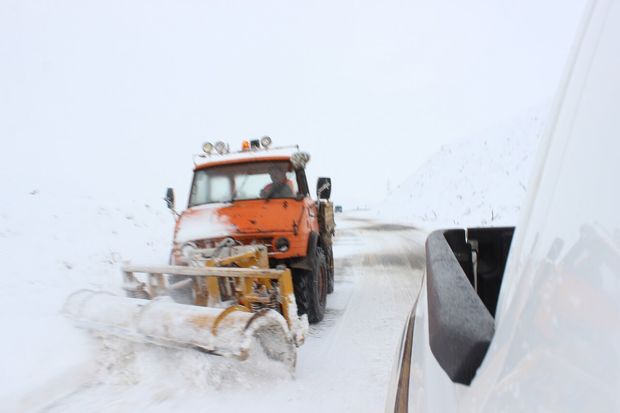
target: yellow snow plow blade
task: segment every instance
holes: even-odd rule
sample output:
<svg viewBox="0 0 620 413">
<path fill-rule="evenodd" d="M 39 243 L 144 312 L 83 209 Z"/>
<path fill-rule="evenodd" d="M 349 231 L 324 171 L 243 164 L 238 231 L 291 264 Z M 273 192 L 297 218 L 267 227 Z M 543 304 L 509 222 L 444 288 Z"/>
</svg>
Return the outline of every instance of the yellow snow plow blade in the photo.
<svg viewBox="0 0 620 413">
<path fill-rule="evenodd" d="M 307 327 L 307 318 L 297 316 L 291 273 L 287 268 L 270 269 L 256 267 L 257 263 L 266 265 L 266 249 L 254 246 L 241 251 L 232 249 L 226 258 L 208 258 L 193 266 L 127 266 L 123 268 L 124 288 L 130 297 L 122 297 L 108 293 L 85 290 L 77 291 L 67 299 L 63 311 L 81 327 L 97 332 L 121 337 L 130 340 L 174 347 L 193 348 L 210 353 L 246 360 L 255 344 L 270 358 L 285 364 L 292 370 L 296 361 L 296 347 L 302 344 Z M 170 295 L 179 290 L 185 291 L 193 300 L 193 305 L 174 302 Z M 252 265 L 252 268 L 240 268 L 236 265 Z"/>
</svg>

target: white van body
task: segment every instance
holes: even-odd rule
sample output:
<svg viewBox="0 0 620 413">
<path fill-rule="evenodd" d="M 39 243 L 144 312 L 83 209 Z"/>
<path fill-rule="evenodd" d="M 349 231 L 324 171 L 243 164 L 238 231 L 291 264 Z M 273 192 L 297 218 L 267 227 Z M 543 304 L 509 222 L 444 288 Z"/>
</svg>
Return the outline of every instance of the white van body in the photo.
<svg viewBox="0 0 620 413">
<path fill-rule="evenodd" d="M 413 338 L 406 408 L 395 408 L 398 379 L 395 384 L 386 411 L 433 412 L 620 412 L 620 183 L 620 16 L 620 0 L 600 0 L 591 3 L 559 96 L 549 131 L 541 145 L 527 203 L 515 232 L 501 286 L 495 317 L 495 332 L 483 361 L 469 385 L 455 384 L 438 363 L 429 345 L 428 299 L 426 279 L 413 314 Z M 402 371 L 407 359 L 403 345 L 398 372 Z"/>
</svg>

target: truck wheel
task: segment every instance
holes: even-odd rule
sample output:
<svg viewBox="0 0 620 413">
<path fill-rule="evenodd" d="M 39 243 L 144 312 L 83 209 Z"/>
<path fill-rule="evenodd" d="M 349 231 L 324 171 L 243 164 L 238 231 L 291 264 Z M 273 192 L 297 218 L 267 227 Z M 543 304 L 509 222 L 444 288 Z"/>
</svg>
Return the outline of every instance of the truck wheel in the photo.
<svg viewBox="0 0 620 413">
<path fill-rule="evenodd" d="M 315 250 L 315 255 L 312 261 L 312 271 L 300 270 L 296 270 L 293 277 L 295 297 L 298 309 L 298 315 L 307 314 L 309 323 L 318 323 L 323 319 L 326 305 L 326 299 L 328 284 L 328 272 L 326 259 L 322 248 L 318 247 Z"/>
</svg>

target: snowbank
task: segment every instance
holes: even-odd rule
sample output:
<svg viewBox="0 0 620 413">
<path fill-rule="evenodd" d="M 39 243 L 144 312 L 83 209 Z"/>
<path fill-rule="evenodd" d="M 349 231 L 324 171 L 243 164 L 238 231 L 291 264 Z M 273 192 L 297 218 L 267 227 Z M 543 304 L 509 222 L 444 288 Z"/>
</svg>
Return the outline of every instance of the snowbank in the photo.
<svg viewBox="0 0 620 413">
<path fill-rule="evenodd" d="M 59 314 L 66 297 L 75 290 L 86 288 L 119 292 L 121 283 L 120 266 L 124 261 L 166 264 L 168 257 L 173 226 L 173 220 L 160 199 L 159 204 L 130 202 L 120 199 L 103 200 L 86 197 L 70 197 L 36 189 L 27 189 L 13 194 L 0 204 L 0 260 L 4 264 L 0 292 L 0 309 L 3 338 L 0 342 L 0 406 L 11 411 L 24 396 L 34 397 L 37 388 L 53 389 L 49 381 L 63 381 L 62 377 L 80 382 L 79 373 L 87 374 L 88 364 L 92 359 L 86 337 Z M 50 402 L 50 394 L 40 394 Z M 71 387 L 58 383 L 61 388 Z"/>
<path fill-rule="evenodd" d="M 548 107 L 531 110 L 513 121 L 475 137 L 450 145 L 445 145 L 415 173 L 393 190 L 385 200 L 366 214 L 391 222 L 397 221 L 427 229 L 451 227 L 515 225 L 527 190 L 533 161 L 545 124 Z"/>
</svg>

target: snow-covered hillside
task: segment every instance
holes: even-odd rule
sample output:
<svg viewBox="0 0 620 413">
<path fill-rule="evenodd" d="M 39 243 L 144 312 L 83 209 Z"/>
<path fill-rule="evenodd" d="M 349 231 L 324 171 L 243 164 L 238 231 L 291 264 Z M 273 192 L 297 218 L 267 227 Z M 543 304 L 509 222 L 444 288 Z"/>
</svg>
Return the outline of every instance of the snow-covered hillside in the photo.
<svg viewBox="0 0 620 413">
<path fill-rule="evenodd" d="M 526 193 L 533 161 L 545 124 L 548 107 L 541 107 L 530 111 L 508 123 L 452 145 L 445 145 L 417 171 L 391 192 L 385 201 L 375 207 L 370 214 L 387 221 L 398 221 L 429 229 L 458 226 L 490 226 L 515 225 Z"/>
<path fill-rule="evenodd" d="M 173 219 L 161 200 L 159 205 L 137 201 L 83 197 L 70 197 L 36 189 L 27 192 L 15 194 L 0 205 L 0 250 L 3 254 L 2 261 L 8 271 L 3 291 L 20 289 L 26 281 L 31 289 L 47 289 L 54 285 L 74 285 L 78 283 L 84 287 L 101 288 L 119 284 L 110 282 L 110 273 L 117 275 L 120 263 L 130 260 L 146 260 L 150 262 L 165 263 L 167 259 L 171 240 Z"/>
<path fill-rule="evenodd" d="M 99 199 L 86 196 L 74 197 L 37 189 L 24 189 L 12 194 L 0 204 L 0 258 L 3 270 L 0 292 L 0 309 L 3 338 L 0 342 L 0 411 L 10 411 L 11 403 L 46 382 L 88 357 L 81 336 L 58 314 L 68 294 L 78 289 L 87 288 L 120 292 L 120 265 L 125 261 L 157 263 L 167 263 L 173 220 L 161 199 L 158 204 L 118 199 Z"/>
</svg>

